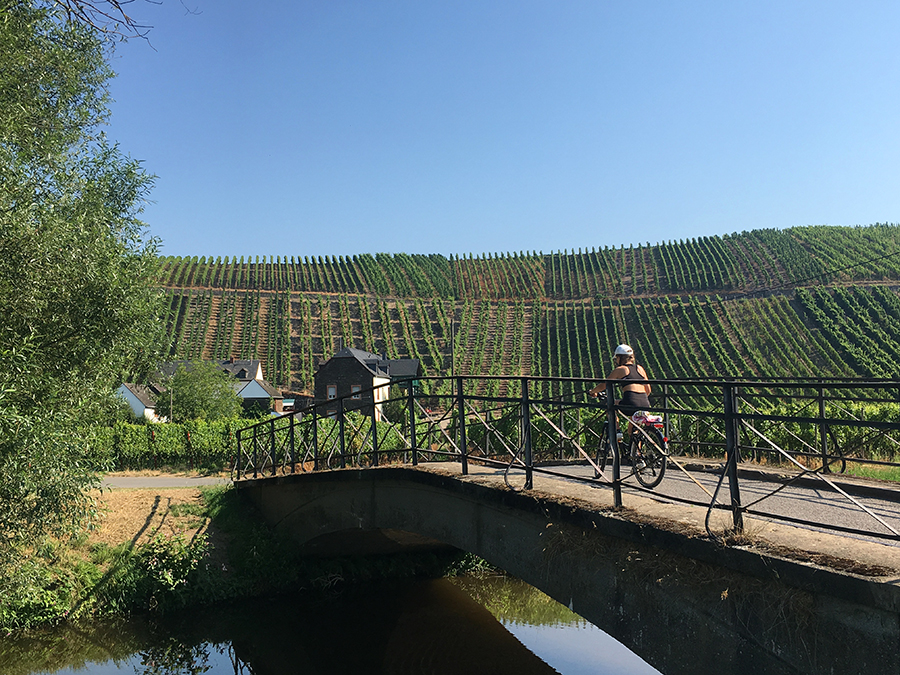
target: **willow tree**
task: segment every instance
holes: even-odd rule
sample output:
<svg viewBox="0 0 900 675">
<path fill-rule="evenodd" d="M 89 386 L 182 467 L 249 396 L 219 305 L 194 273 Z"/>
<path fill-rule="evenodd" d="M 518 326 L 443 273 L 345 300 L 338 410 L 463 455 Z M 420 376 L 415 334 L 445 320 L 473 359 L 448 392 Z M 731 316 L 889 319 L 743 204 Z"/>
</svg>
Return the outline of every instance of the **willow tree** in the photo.
<svg viewBox="0 0 900 675">
<path fill-rule="evenodd" d="M 74 430 L 102 417 L 116 384 L 125 373 L 141 372 L 157 359 L 160 312 L 154 281 L 158 249 L 138 217 L 152 181 L 138 163 L 107 142 L 99 129 L 109 115 L 106 85 L 112 74 L 106 62 L 112 47 L 89 25 L 73 21 L 60 9 L 24 1 L 0 0 L 0 317 L 0 597 L 29 569 L 25 565 L 10 565 L 43 534 L 72 532 L 93 509 L 88 490 L 95 482 L 87 457 L 87 440 Z"/>
</svg>

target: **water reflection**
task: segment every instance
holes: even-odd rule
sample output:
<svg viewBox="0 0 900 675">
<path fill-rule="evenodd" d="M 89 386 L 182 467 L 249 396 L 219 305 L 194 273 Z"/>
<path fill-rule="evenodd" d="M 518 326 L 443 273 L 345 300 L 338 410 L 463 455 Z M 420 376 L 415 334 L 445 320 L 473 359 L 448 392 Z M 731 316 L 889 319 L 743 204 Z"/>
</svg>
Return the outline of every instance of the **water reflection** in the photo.
<svg viewBox="0 0 900 675">
<path fill-rule="evenodd" d="M 350 587 L 329 596 L 288 595 L 227 605 L 167 618 L 164 626 L 135 622 L 100 625 L 89 632 L 69 627 L 16 641 L 0 641 L 0 672 L 10 675 L 60 674 L 219 675 L 246 673 L 256 675 L 370 673 L 496 674 L 603 673 L 638 675 L 658 672 L 587 622 L 521 581 L 498 578 L 384 582 Z"/>
</svg>

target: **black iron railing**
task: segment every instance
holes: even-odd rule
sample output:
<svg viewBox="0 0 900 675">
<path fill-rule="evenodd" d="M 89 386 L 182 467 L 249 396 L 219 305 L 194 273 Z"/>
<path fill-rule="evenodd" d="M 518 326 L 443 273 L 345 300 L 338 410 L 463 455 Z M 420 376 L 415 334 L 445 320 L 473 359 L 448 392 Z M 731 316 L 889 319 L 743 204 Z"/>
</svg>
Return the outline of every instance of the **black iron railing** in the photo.
<svg viewBox="0 0 900 675">
<path fill-rule="evenodd" d="M 597 382 L 571 378 L 526 378 L 456 377 L 397 382 L 317 404 L 240 430 L 234 472 L 236 480 L 319 470 L 428 462 L 456 462 L 465 475 L 471 462 L 502 470 L 508 484 L 516 489 L 533 489 L 536 474 L 608 486 L 620 506 L 623 492 L 648 490 L 633 478 L 638 467 L 615 437 L 617 417 L 621 429 L 628 423 L 613 400 L 598 401 L 587 394 Z M 888 507 L 869 505 L 834 477 L 838 473 L 900 468 L 900 381 L 843 379 L 762 380 L 655 380 L 652 412 L 664 415 L 668 475 L 689 479 L 690 490 L 666 491 L 667 479 L 655 491 L 669 500 L 708 507 L 707 527 L 716 510 L 731 511 L 731 529 L 741 532 L 745 514 L 879 538 L 900 540 L 900 524 Z M 846 501 L 868 525 L 835 517 L 799 515 L 791 508 L 773 507 L 792 489 L 813 479 L 821 490 L 808 492 L 812 500 L 823 490 Z M 771 491 L 741 499 L 748 468 L 776 470 Z M 612 452 L 611 463 L 601 467 L 597 455 L 604 427 Z M 701 474 L 714 477 L 713 483 L 696 478 Z M 885 483 L 888 501 L 893 483 Z"/>
</svg>

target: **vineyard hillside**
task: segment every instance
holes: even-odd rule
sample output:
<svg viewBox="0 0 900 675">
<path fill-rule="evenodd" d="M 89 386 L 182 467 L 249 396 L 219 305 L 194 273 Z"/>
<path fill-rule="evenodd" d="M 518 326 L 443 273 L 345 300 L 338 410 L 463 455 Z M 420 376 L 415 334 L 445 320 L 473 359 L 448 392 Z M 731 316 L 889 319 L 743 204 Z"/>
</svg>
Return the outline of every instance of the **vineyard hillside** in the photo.
<svg viewBox="0 0 900 675">
<path fill-rule="evenodd" d="M 168 348 L 171 358 L 261 358 L 267 378 L 288 392 L 311 391 L 314 371 L 343 344 L 399 358 L 419 358 L 427 375 L 514 375 L 598 377 L 610 370 L 612 348 L 622 341 L 634 344 L 640 360 L 654 377 L 827 376 L 896 376 L 900 348 L 900 225 L 879 224 L 861 227 L 814 226 L 750 232 L 634 246 L 547 253 L 523 252 L 452 256 L 374 253 L 355 256 L 239 258 L 162 258 L 160 285 L 166 293 Z M 499 393 L 500 385 L 484 384 L 486 394 Z"/>
</svg>

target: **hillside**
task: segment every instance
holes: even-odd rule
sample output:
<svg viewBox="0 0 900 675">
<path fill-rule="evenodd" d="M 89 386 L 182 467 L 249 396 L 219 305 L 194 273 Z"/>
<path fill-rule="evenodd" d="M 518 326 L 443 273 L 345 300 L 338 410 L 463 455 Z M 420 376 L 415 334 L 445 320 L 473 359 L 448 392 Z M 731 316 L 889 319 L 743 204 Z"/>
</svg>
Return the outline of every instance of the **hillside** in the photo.
<svg viewBox="0 0 900 675">
<path fill-rule="evenodd" d="M 268 378 L 288 391 L 310 390 L 316 366 L 342 343 L 396 357 L 420 358 L 427 375 L 458 374 L 508 375 L 601 376 L 610 368 L 612 347 L 625 340 L 635 346 L 640 360 L 654 377 L 776 376 L 894 376 L 900 349 L 900 225 L 877 224 L 865 227 L 810 226 L 781 230 L 762 230 L 662 244 L 542 254 L 533 252 L 458 256 L 383 254 L 344 257 L 255 259 L 163 258 L 161 285 L 167 293 L 170 353 L 173 358 L 261 358 Z"/>
</svg>

